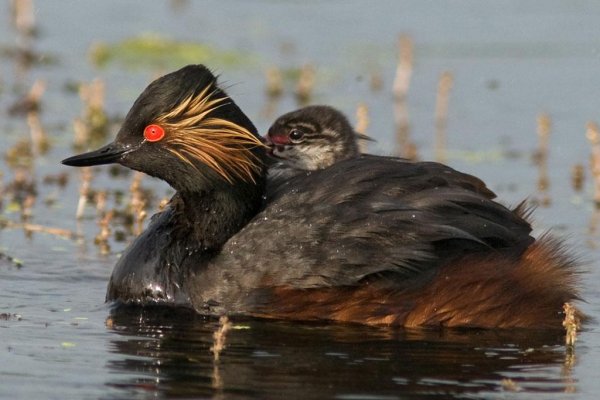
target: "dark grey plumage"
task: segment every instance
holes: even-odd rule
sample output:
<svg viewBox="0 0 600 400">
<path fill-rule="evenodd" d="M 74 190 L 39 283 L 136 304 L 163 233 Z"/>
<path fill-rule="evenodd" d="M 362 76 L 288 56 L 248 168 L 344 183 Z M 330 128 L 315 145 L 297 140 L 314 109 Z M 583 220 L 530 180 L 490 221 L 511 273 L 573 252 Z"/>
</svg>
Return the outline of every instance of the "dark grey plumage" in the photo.
<svg viewBox="0 0 600 400">
<path fill-rule="evenodd" d="M 265 189 L 267 154 L 257 143 L 256 129 L 236 105 L 218 88 L 215 77 L 203 66 L 188 66 L 152 83 L 138 99 L 114 142 L 99 150 L 63 160 L 66 165 L 81 166 L 117 162 L 164 179 L 178 190 L 167 209 L 153 217 L 147 229 L 126 249 L 112 273 L 106 300 L 146 305 L 161 304 L 191 307 L 199 312 L 214 315 L 226 313 L 279 318 L 330 319 L 355 322 L 415 325 L 560 327 L 562 305 L 577 298 L 575 286 L 576 264 L 550 240 L 534 240 L 522 207 L 512 211 L 493 200 L 495 196 L 481 180 L 441 164 L 365 155 L 342 159 L 324 168 L 274 181 Z M 185 137 L 175 123 L 163 141 L 150 144 L 139 130 L 157 119 L 190 93 L 210 105 L 215 96 L 227 100 L 208 110 L 184 132 L 206 141 L 199 158 L 185 162 L 177 156 Z M 245 175 L 231 175 L 230 183 L 219 169 L 238 161 L 252 164 Z M 182 109 L 189 123 L 191 111 Z M 439 302 L 439 307 L 430 307 L 431 302 Z"/>
</svg>

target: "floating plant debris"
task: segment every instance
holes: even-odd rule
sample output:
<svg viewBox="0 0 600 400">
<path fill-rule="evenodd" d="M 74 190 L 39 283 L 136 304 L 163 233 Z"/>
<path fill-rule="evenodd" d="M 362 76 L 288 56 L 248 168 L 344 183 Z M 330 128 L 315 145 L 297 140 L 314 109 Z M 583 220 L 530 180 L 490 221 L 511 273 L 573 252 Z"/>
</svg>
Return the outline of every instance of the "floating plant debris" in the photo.
<svg viewBox="0 0 600 400">
<path fill-rule="evenodd" d="M 0 251 L 0 260 L 2 260 L 6 261 L 14 266 L 18 268 L 20 268 L 23 266 L 23 262 L 21 260 L 14 257 L 4 252 Z M 6 315 L 10 316 L 10 314 L 3 314 L 1 315 Z M 4 318 L 0 317 L 0 319 L 7 319 L 9 318 Z M 0 228 L 2 227 L 0 222 Z M 15 315 L 17 314 L 12 314 Z"/>
<path fill-rule="evenodd" d="M 67 229 L 58 228 L 45 226 L 37 224 L 27 223 L 28 222 L 20 223 L 14 222 L 0 217 L 0 229 L 18 228 L 22 229 L 26 232 L 32 233 L 34 232 L 45 233 L 56 236 L 62 237 L 67 239 L 74 240 L 81 238 L 79 234 Z M 21 261 L 17 259 L 12 260 L 16 260 L 15 265 L 17 264 L 22 265 Z"/>
<path fill-rule="evenodd" d="M 299 71 L 299 75 L 295 93 L 296 99 L 298 104 L 302 106 L 306 105 L 310 102 L 315 85 L 316 81 L 316 72 L 315 67 L 311 64 L 305 64 Z"/>
<path fill-rule="evenodd" d="M 0 320 L 12 320 L 21 321 L 22 317 L 20 314 L 12 313 L 0 313 Z"/>
<path fill-rule="evenodd" d="M 360 134 L 364 136 L 365 140 L 361 140 L 359 143 L 361 153 L 366 153 L 368 149 L 368 145 L 367 141 L 371 140 L 367 134 L 367 130 L 370 122 L 368 106 L 364 103 L 360 103 L 357 107 L 356 112 L 356 117 L 357 121 L 355 127 L 355 131 Z"/>
<path fill-rule="evenodd" d="M 284 87 L 283 80 L 283 75 L 281 69 L 277 67 L 273 66 L 274 67 L 267 68 L 265 72 L 266 82 L 266 94 L 271 98 L 276 98 L 282 95 Z"/>
<path fill-rule="evenodd" d="M 238 66 L 247 64 L 250 57 L 240 52 L 232 51 L 224 51 L 203 43 L 178 41 L 170 39 L 154 34 L 145 34 L 112 44 L 99 42 L 93 45 L 89 53 L 92 63 L 99 67 L 104 67 L 112 63 L 116 63 L 131 68 L 171 69 L 181 65 L 190 64 L 206 63 L 212 65 Z"/>
<path fill-rule="evenodd" d="M 563 309 L 565 316 L 563 323 L 563 327 L 564 327 L 566 331 L 565 340 L 565 344 L 570 347 L 573 347 L 577 338 L 577 332 L 580 327 L 580 323 L 575 307 L 569 303 L 564 303 Z"/>
<path fill-rule="evenodd" d="M 99 247 L 100 254 L 105 255 L 109 254 L 110 250 L 109 239 L 111 235 L 111 222 L 113 218 L 114 214 L 112 211 L 108 211 L 99 219 L 98 224 L 100 228 L 100 232 L 96 235 L 94 239 L 94 243 Z"/>
<path fill-rule="evenodd" d="M 13 168 L 20 167 L 31 167 L 33 162 L 32 146 L 31 142 L 27 139 L 20 139 L 10 148 L 6 152 L 4 158 L 9 167 Z"/>
<path fill-rule="evenodd" d="M 583 165 L 578 163 L 573 166 L 571 170 L 571 183 L 574 190 L 578 192 L 582 190 L 584 185 L 585 179 L 585 169 Z"/>
<path fill-rule="evenodd" d="M 48 174 L 44 176 L 42 182 L 46 185 L 56 185 L 62 188 L 65 187 L 68 182 L 69 176 L 67 172 L 59 172 L 61 173 L 53 174 Z"/>
<path fill-rule="evenodd" d="M 108 133 L 109 120 L 104 109 L 105 97 L 105 82 L 99 79 L 95 79 L 89 83 L 82 83 L 79 88 L 79 95 L 83 105 L 82 115 L 81 119 L 74 122 L 75 134 L 75 148 L 84 147 L 90 145 L 97 145 L 104 142 Z"/>
<path fill-rule="evenodd" d="M 41 80 L 34 81 L 34 83 L 29 92 L 22 98 L 18 100 L 9 107 L 8 111 L 9 115 L 13 116 L 18 115 L 23 115 L 27 114 L 31 112 L 40 112 L 40 100 L 46 89 L 46 85 L 45 81 Z"/>
<path fill-rule="evenodd" d="M 436 130 L 435 141 L 435 148 L 436 160 L 443 163 L 447 161 L 446 134 L 448 114 L 449 95 L 452 87 L 454 79 L 452 73 L 448 71 L 444 71 L 441 75 L 438 84 L 438 90 L 436 99 L 435 114 L 435 126 Z"/>
<path fill-rule="evenodd" d="M 538 167 L 538 181 L 537 179 L 538 197 L 537 202 L 544 207 L 550 206 L 551 202 L 549 194 L 550 181 L 549 176 L 548 167 L 549 139 L 551 131 L 552 123 L 550 116 L 544 113 L 538 116 L 537 123 L 537 132 L 539 139 L 538 149 L 534 154 L 533 160 Z"/>
<path fill-rule="evenodd" d="M 231 329 L 232 325 L 227 316 L 221 316 L 219 320 L 219 325 L 217 330 L 213 334 L 214 343 L 210 350 L 213 354 L 214 363 L 218 363 L 220 359 L 220 354 L 226 346 L 226 338 L 227 332 Z"/>
<path fill-rule="evenodd" d="M 516 382 L 509 378 L 504 378 L 500 383 L 501 386 L 504 391 L 515 392 L 521 391 L 522 389 Z"/>
<path fill-rule="evenodd" d="M 417 148 L 410 138 L 410 128 L 408 110 L 406 98 L 410 85 L 413 68 L 413 45 L 411 37 L 406 35 L 401 35 L 398 42 L 398 62 L 392 88 L 394 99 L 394 121 L 396 141 L 396 155 L 409 159 L 414 160 L 418 159 Z"/>
</svg>

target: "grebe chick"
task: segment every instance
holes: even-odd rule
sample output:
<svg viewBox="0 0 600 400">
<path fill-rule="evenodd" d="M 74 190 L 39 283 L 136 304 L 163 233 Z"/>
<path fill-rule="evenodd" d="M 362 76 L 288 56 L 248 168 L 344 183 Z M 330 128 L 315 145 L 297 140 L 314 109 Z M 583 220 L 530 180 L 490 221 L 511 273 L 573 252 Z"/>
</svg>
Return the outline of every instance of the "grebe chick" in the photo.
<svg viewBox="0 0 600 400">
<path fill-rule="evenodd" d="M 332 107 L 323 105 L 312 105 L 285 114 L 276 119 L 268 131 L 266 138 L 267 144 L 271 146 L 271 154 L 275 157 L 282 160 L 283 164 L 301 170 L 315 170 L 325 168 L 341 160 L 358 157 L 360 153 L 357 138 L 366 139 L 366 136 L 356 133 L 343 113 Z"/>
<path fill-rule="evenodd" d="M 560 243 L 548 236 L 534 239 L 522 206 L 513 211 L 492 200 L 494 195 L 481 180 L 438 163 L 408 161 L 395 158 L 364 155 L 342 160 L 326 168 L 294 176 L 281 185 L 265 189 L 268 155 L 252 123 L 218 84 L 214 75 L 205 66 L 188 66 L 153 81 L 135 101 L 114 141 L 98 150 L 64 159 L 64 165 L 81 166 L 117 163 L 165 180 L 177 191 L 168 206 L 152 218 L 147 228 L 123 253 L 112 272 L 107 291 L 107 301 L 129 304 L 191 307 L 199 313 L 209 315 L 239 315 L 267 318 L 334 321 L 409 326 L 508 328 L 520 327 L 562 329 L 563 304 L 577 299 L 577 265 Z"/>
</svg>

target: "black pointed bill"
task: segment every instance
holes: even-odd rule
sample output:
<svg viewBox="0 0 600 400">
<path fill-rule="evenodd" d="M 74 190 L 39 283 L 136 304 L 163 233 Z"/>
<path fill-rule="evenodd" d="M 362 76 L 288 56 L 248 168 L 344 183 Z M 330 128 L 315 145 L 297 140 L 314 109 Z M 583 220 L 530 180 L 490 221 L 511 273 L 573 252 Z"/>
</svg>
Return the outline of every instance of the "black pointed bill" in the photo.
<svg viewBox="0 0 600 400">
<path fill-rule="evenodd" d="M 121 145 L 113 142 L 97 150 L 73 156 L 63 160 L 61 163 L 68 166 L 81 167 L 99 165 L 118 162 L 124 155 L 136 149 L 134 147 Z"/>
</svg>

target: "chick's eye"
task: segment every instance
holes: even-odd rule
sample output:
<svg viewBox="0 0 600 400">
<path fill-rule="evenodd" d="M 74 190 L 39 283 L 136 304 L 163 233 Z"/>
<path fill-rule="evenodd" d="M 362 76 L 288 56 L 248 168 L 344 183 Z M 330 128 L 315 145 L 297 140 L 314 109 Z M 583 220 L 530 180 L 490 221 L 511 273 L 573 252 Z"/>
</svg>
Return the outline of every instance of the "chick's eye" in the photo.
<svg viewBox="0 0 600 400">
<path fill-rule="evenodd" d="M 146 126 L 144 130 L 144 136 L 147 141 L 152 142 L 156 142 L 161 140 L 165 136 L 165 132 L 163 128 L 159 125 L 153 124 Z"/>
<path fill-rule="evenodd" d="M 303 138 L 304 134 L 303 132 L 297 129 L 292 129 L 289 134 L 289 138 L 294 141 L 297 141 Z"/>
</svg>

